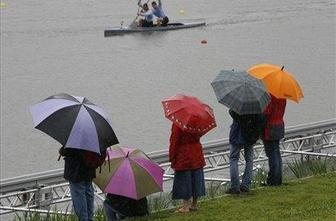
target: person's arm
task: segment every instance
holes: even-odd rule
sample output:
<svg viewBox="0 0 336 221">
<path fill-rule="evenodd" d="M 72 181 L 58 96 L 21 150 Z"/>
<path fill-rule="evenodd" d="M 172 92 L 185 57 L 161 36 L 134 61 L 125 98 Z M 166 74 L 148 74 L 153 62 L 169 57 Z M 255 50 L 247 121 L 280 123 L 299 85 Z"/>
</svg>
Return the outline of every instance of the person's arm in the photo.
<svg viewBox="0 0 336 221">
<path fill-rule="evenodd" d="M 64 157 L 65 155 L 66 157 L 66 153 L 67 153 L 64 147 L 61 147 L 59 150 L 59 155 Z"/>
<path fill-rule="evenodd" d="M 179 128 L 173 124 L 172 126 L 170 139 L 169 154 L 169 161 L 172 162 L 175 160 L 175 156 L 177 152 L 176 145 L 177 147 L 177 143 L 179 139 Z"/>
<path fill-rule="evenodd" d="M 138 6 L 142 8 L 143 8 L 143 5 L 141 4 L 141 0 L 138 1 Z"/>
<path fill-rule="evenodd" d="M 272 114 L 274 105 L 273 106 L 274 100 L 274 99 L 271 95 L 271 100 L 267 106 L 263 113 L 265 116 L 270 116 Z"/>
<path fill-rule="evenodd" d="M 240 122 L 240 115 L 238 114 L 234 111 L 230 109 L 229 108 L 229 113 L 233 120 L 234 119 L 236 121 Z"/>
<path fill-rule="evenodd" d="M 67 148 L 65 148 L 64 146 L 60 148 L 58 152 L 59 152 L 59 156 L 58 161 L 59 161 L 61 157 L 72 157 L 79 151 Z"/>
</svg>

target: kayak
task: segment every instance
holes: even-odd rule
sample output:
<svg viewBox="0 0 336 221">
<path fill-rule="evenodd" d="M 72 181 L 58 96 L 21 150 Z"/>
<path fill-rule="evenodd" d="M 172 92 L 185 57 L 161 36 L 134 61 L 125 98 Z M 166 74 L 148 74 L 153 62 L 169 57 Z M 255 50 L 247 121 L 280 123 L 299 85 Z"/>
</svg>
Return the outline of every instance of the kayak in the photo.
<svg viewBox="0 0 336 221">
<path fill-rule="evenodd" d="M 141 33 L 159 31 L 166 31 L 191 28 L 202 26 L 204 26 L 207 24 L 203 21 L 198 21 L 200 22 L 196 22 L 176 23 L 170 23 L 166 26 L 143 27 L 128 27 L 130 26 L 124 27 L 118 27 L 105 30 L 104 35 L 106 37 L 110 37 L 110 36 L 127 34 L 134 33 Z"/>
</svg>

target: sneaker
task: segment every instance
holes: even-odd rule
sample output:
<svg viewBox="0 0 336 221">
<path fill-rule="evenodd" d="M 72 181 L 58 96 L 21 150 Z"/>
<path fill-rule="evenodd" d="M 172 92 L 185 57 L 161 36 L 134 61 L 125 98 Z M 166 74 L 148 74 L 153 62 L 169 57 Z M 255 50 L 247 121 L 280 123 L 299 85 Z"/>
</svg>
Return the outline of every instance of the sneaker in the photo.
<svg viewBox="0 0 336 221">
<path fill-rule="evenodd" d="M 239 190 L 235 190 L 231 188 L 225 191 L 226 194 L 240 194 L 240 191 Z"/>
<path fill-rule="evenodd" d="M 240 192 L 242 192 L 247 193 L 251 191 L 247 188 L 242 186 L 240 188 Z"/>
</svg>

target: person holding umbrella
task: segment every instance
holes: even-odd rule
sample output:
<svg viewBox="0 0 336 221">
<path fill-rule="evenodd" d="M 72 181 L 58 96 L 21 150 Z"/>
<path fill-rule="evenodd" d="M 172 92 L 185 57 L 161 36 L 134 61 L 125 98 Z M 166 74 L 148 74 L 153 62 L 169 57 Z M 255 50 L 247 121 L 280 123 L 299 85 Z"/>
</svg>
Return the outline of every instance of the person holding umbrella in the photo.
<svg viewBox="0 0 336 221">
<path fill-rule="evenodd" d="M 231 187 L 225 192 L 228 194 L 238 194 L 241 192 L 249 192 L 250 189 L 253 171 L 253 146 L 260 137 L 262 132 L 263 124 L 263 118 L 261 114 L 254 114 L 240 115 L 232 110 L 230 108 L 229 113 L 233 120 L 230 131 L 229 139 L 230 143 L 230 154 L 229 159 L 230 165 L 230 169 Z M 240 152 L 241 149 L 244 149 L 245 167 L 241 183 L 240 184 L 238 164 Z"/>
<path fill-rule="evenodd" d="M 175 170 L 172 194 L 172 198 L 175 200 L 182 199 L 183 203 L 181 208 L 177 210 L 177 212 L 184 213 L 197 210 L 197 199 L 201 196 L 205 196 L 205 186 L 203 168 L 206 165 L 200 141 L 200 137 L 216 126 L 215 120 L 212 109 L 195 97 L 194 97 L 179 94 L 163 101 L 162 102 L 166 117 L 173 122 L 171 131 L 169 151 L 169 160 L 171 163 L 171 167 Z"/>
<path fill-rule="evenodd" d="M 109 221 L 113 221 L 127 217 L 142 216 L 148 214 L 146 196 L 150 195 L 150 194 L 162 191 L 164 170 L 147 156 L 144 152 L 137 148 L 125 147 L 120 147 L 116 145 L 107 150 L 107 157 L 106 162 L 101 166 L 101 171 L 93 181 L 103 192 L 107 193 L 107 196 L 104 202 L 104 207 Z"/>
<path fill-rule="evenodd" d="M 226 106 L 230 108 L 229 113 L 233 120 L 230 131 L 230 155 L 229 159 L 230 163 L 231 188 L 225 193 L 232 194 L 238 194 L 241 192 L 249 192 L 252 177 L 253 167 L 253 146 L 260 137 L 263 124 L 263 118 L 261 114 L 265 109 L 270 100 L 270 97 L 264 84 L 262 81 L 249 75 L 246 71 L 230 71 L 221 71 L 211 83 L 218 101 Z M 244 149 L 245 155 L 245 168 L 243 176 L 242 183 L 240 184 L 238 164 L 240 152 L 241 149 Z"/>
<path fill-rule="evenodd" d="M 104 207 L 106 212 L 107 217 L 107 221 L 114 221 L 122 219 L 129 217 L 144 216 L 149 214 L 148 210 L 147 199 L 146 197 L 140 198 L 142 199 L 137 200 L 127 197 L 108 193 L 106 196 L 104 203 Z"/>
<path fill-rule="evenodd" d="M 63 93 L 51 96 L 31 107 L 31 113 L 33 117 L 34 127 L 49 135 L 63 145 L 59 152 L 60 156 L 63 156 L 65 161 L 64 174 L 64 178 L 69 181 L 71 196 L 75 212 L 80 221 L 92 221 L 94 210 L 94 194 L 92 184 L 92 180 L 96 175 L 95 170 L 105 159 L 106 148 L 115 144 L 119 143 L 110 123 L 104 111 L 86 98 Z"/>
<path fill-rule="evenodd" d="M 286 99 L 278 99 L 271 94 L 271 101 L 267 107 L 263 114 L 265 115 L 266 119 L 266 123 L 265 125 L 262 139 L 264 144 L 265 151 L 268 158 L 269 170 L 267 178 L 267 185 L 276 186 L 282 184 L 282 161 L 279 144 L 280 140 L 284 137 L 285 129 L 283 117 L 285 113 L 286 103 Z"/>
<path fill-rule="evenodd" d="M 94 209 L 94 191 L 92 183 L 93 180 L 96 176 L 96 167 L 90 165 L 89 160 L 87 156 L 94 156 L 88 151 L 70 148 L 65 148 L 63 147 L 59 149 L 59 154 L 64 157 L 64 176 L 65 180 L 69 181 L 70 192 L 75 212 L 78 217 L 80 221 L 93 221 Z M 107 155 L 105 153 L 102 158 Z"/>
<path fill-rule="evenodd" d="M 249 68 L 248 73 L 253 76 L 259 79 L 262 79 L 271 95 L 271 101 L 264 112 L 266 119 L 266 123 L 263 134 L 263 141 L 266 154 L 268 158 L 269 170 L 267 180 L 267 185 L 282 185 L 282 163 L 279 142 L 284 136 L 285 132 L 284 119 L 283 121 L 286 105 L 286 98 L 298 103 L 303 96 L 302 89 L 292 74 L 284 70 L 284 66 L 281 67 L 276 65 L 268 64 L 259 64 Z"/>
</svg>

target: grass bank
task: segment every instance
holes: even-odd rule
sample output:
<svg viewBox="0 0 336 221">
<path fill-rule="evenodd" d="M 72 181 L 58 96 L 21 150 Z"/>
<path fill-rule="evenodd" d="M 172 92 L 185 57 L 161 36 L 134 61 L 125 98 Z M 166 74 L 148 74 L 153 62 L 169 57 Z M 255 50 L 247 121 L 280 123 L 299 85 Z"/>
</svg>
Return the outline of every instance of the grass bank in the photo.
<svg viewBox="0 0 336 221">
<path fill-rule="evenodd" d="M 307 220 L 316 221 L 320 220 L 327 221 L 336 221 L 336 172 L 298 180 L 286 183 L 282 186 L 278 187 L 267 187 L 254 190 L 250 193 L 237 196 L 226 196 L 211 200 L 204 201 L 200 203 L 199 211 L 188 214 L 177 214 L 170 210 L 153 214 L 148 217 L 140 218 L 126 219 L 129 221 L 133 220 L 142 221 L 146 220 L 161 221 L 208 221 L 245 220 L 258 220 L 263 221 L 290 220 L 294 221 L 301 220 Z"/>
</svg>

